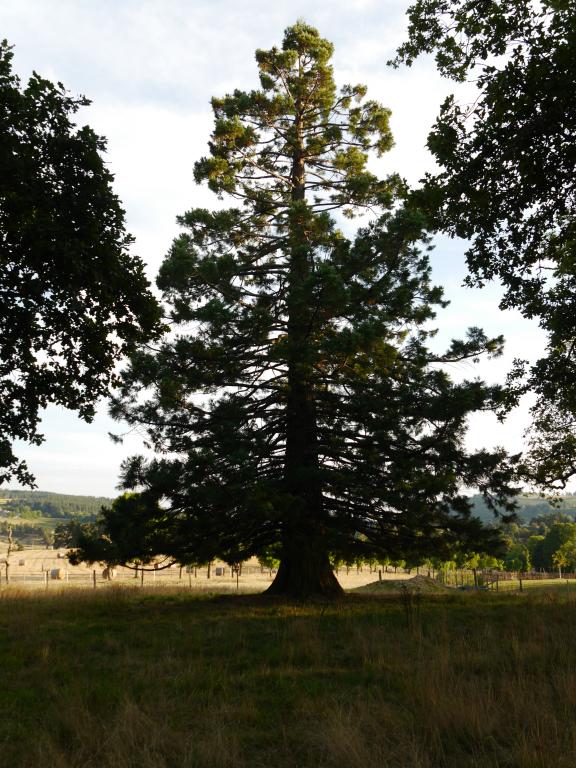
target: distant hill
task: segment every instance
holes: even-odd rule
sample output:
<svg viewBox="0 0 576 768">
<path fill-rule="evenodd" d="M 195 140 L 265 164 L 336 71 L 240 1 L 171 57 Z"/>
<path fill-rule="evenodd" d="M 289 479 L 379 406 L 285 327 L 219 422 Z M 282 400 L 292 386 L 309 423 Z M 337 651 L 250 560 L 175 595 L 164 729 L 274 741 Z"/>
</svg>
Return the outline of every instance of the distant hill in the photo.
<svg viewBox="0 0 576 768">
<path fill-rule="evenodd" d="M 23 519 L 48 518 L 95 518 L 103 505 L 110 505 L 113 499 L 106 497 L 82 496 L 40 491 L 16 490 L 0 490 L 0 513 L 15 515 Z"/>
<path fill-rule="evenodd" d="M 108 497 L 87 496 L 63 494 L 52 492 L 20 490 L 0 490 L 0 516 L 15 515 L 24 520 L 33 520 L 39 518 L 48 518 L 63 519 L 78 518 L 93 519 L 98 515 L 102 506 L 109 506 L 113 500 Z M 576 495 L 565 495 L 556 506 L 538 495 L 519 495 L 517 501 L 519 508 L 517 514 L 521 520 L 528 521 L 543 514 L 561 513 L 576 517 Z M 472 497 L 473 507 L 473 514 L 486 523 L 495 521 L 493 514 L 487 507 L 482 496 L 478 494 Z"/>
<path fill-rule="evenodd" d="M 528 494 L 518 496 L 516 500 L 518 505 L 517 515 L 520 520 L 527 521 L 544 514 L 549 514 L 560 513 L 576 517 L 576 495 L 568 494 L 561 498 L 558 504 L 552 504 L 541 496 Z M 494 522 L 495 518 L 491 510 L 488 509 L 481 495 L 476 495 L 472 497 L 473 505 L 473 514 L 478 517 L 484 522 Z"/>
</svg>

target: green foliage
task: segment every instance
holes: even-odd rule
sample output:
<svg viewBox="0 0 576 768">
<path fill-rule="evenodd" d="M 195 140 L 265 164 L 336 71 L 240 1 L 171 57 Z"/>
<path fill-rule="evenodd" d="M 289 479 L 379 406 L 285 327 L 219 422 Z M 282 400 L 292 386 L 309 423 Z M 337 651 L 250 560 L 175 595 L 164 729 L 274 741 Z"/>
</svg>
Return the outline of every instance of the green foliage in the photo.
<svg viewBox="0 0 576 768">
<path fill-rule="evenodd" d="M 537 534 L 535 535 L 530 535 L 525 542 L 529 552 L 532 565 L 536 568 L 543 568 L 542 543 L 546 536 Z"/>
<path fill-rule="evenodd" d="M 469 413 L 499 408 L 505 392 L 475 379 L 456 384 L 448 377 L 445 363 L 501 353 L 502 338 L 490 339 L 476 327 L 442 354 L 428 348 L 436 309 L 446 305 L 441 289 L 431 284 L 423 215 L 405 204 L 406 185 L 396 174 L 379 180 L 367 168 L 369 152 L 382 153 L 392 146 L 388 110 L 365 98 L 364 86 L 335 87 L 329 62 L 332 46 L 302 22 L 286 30 L 282 48 L 256 52 L 262 89 L 213 99 L 215 122 L 208 155 L 195 165 L 195 178 L 238 206 L 213 212 L 195 208 L 178 219 L 185 232 L 176 238 L 157 278 L 174 327 L 154 351 L 142 346 L 132 357 L 112 414 L 147 429 L 150 443 L 161 456 L 149 462 L 137 456 L 123 466 L 125 488 L 143 488 L 147 499 L 162 501 L 165 516 L 150 520 L 160 533 L 154 545 L 181 562 L 217 556 L 233 563 L 281 546 L 280 584 L 300 595 L 311 589 L 326 590 L 332 578 L 327 555 L 347 561 L 360 557 L 405 559 L 471 546 L 479 550 L 498 546 L 498 533 L 473 520 L 463 486 L 478 486 L 490 507 L 513 508 L 512 467 L 503 450 L 466 452 L 463 440 Z M 347 215 L 373 210 L 375 219 L 349 239 L 339 228 L 334 212 Z M 316 586 L 281 582 L 287 572 L 318 576 Z M 113 534 L 132 536 L 131 527 Z M 151 554 L 147 537 L 142 552 Z"/>
<path fill-rule="evenodd" d="M 48 547 L 53 545 L 55 541 L 55 534 L 50 528 L 44 527 L 41 529 L 42 533 L 42 540 L 44 544 Z"/>
<path fill-rule="evenodd" d="M 559 569 L 569 569 L 573 571 L 576 570 L 576 531 L 575 535 L 563 543 L 553 554 L 552 559 L 553 564 Z"/>
<path fill-rule="evenodd" d="M 6 41 L 0 42 L 0 338 L 0 484 L 14 475 L 22 484 L 34 484 L 32 475 L 11 449 L 16 438 L 39 445 L 43 439 L 37 430 L 40 409 L 52 402 L 74 410 L 88 422 L 94 414 L 94 401 L 108 393 L 117 359 L 151 334 L 159 322 L 159 309 L 149 289 L 142 261 L 128 252 L 132 239 L 124 229 L 124 212 L 112 189 L 113 177 L 102 158 L 107 143 L 87 126 L 78 128 L 72 119 L 77 111 L 89 104 L 88 99 L 71 97 L 60 83 L 55 85 L 34 73 L 25 87 L 12 71 L 10 48 Z"/>
<path fill-rule="evenodd" d="M 559 522 L 552 525 L 541 544 L 539 554 L 544 568 L 551 570 L 556 565 L 555 558 L 559 550 L 565 557 L 569 551 L 565 546 L 572 547 L 576 541 L 576 524 L 572 522 Z"/>
<path fill-rule="evenodd" d="M 576 524 L 573 518 L 560 513 L 544 515 L 516 524 L 502 526 L 507 540 L 507 550 L 504 560 L 504 567 L 509 570 L 520 570 L 541 569 L 547 571 L 553 570 L 559 566 L 573 568 L 572 550 L 576 537 Z"/>
<path fill-rule="evenodd" d="M 530 554 L 528 547 L 519 543 L 512 543 L 506 554 L 503 563 L 505 570 L 512 571 L 526 572 L 531 569 Z"/>
<path fill-rule="evenodd" d="M 258 556 L 258 562 L 262 568 L 270 570 L 275 570 L 279 568 L 281 552 L 278 546 L 271 546 L 261 551 Z"/>
<path fill-rule="evenodd" d="M 25 544 L 29 546 L 48 546 L 52 544 L 50 528 L 42 523 L 36 523 L 30 520 L 11 519 L 9 522 L 5 520 L 0 520 L 0 536 L 7 538 L 11 527 L 17 542 L 22 545 Z"/>
<path fill-rule="evenodd" d="M 440 72 L 459 81 L 472 76 L 479 92 L 472 106 L 460 105 L 452 96 L 446 100 L 427 142 L 442 171 L 435 177 L 429 178 L 422 199 L 427 199 L 439 229 L 474 241 L 467 253 L 470 285 L 479 285 L 498 277 L 506 289 L 501 308 L 518 308 L 527 318 L 538 318 L 549 339 L 547 354 L 532 367 L 526 380 L 524 363 L 518 361 L 511 375 L 519 395 L 529 388 L 540 395 L 534 410 L 533 437 L 527 471 L 540 485 L 564 487 L 576 470 L 575 388 L 576 360 L 574 353 L 576 277 L 576 175 L 576 110 L 574 101 L 576 45 L 576 15 L 572 2 L 506 0 L 500 2 L 469 0 L 416 0 L 409 9 L 409 39 L 399 50 L 398 60 L 411 64 L 420 53 L 434 53 Z"/>
<path fill-rule="evenodd" d="M 82 561 L 90 563 L 98 562 L 112 565 L 137 562 L 143 564 L 149 564 L 159 553 L 170 556 L 174 547 L 165 530 L 170 517 L 159 505 L 157 500 L 148 495 L 132 493 L 125 493 L 114 500 L 110 507 L 102 507 L 101 513 L 95 522 L 80 524 L 75 522 L 69 523 L 63 534 L 68 536 L 70 546 L 74 548 L 69 557 L 71 564 L 77 564 Z"/>
<path fill-rule="evenodd" d="M 52 543 L 55 549 L 77 547 L 81 540 L 85 530 L 85 525 L 77 520 L 70 520 L 69 522 L 56 524 L 53 534 Z"/>
</svg>

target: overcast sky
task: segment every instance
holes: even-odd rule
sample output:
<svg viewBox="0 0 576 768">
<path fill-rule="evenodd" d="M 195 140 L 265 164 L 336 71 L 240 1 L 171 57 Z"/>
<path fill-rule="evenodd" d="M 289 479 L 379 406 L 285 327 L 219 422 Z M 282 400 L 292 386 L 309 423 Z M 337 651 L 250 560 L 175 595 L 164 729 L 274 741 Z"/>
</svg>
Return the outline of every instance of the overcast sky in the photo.
<svg viewBox="0 0 576 768">
<path fill-rule="evenodd" d="M 14 69 L 25 80 L 33 69 L 46 78 L 62 82 L 71 93 L 87 95 L 93 102 L 79 117 L 108 139 L 107 161 L 115 177 L 115 189 L 126 209 L 128 230 L 137 238 L 134 249 L 145 261 L 151 281 L 177 230 L 175 216 L 194 206 L 213 204 L 211 193 L 193 184 L 192 163 L 205 153 L 211 126 L 210 98 L 237 89 L 257 86 L 254 50 L 280 44 L 284 28 L 302 17 L 335 44 L 334 68 L 337 84 L 362 82 L 369 86 L 369 95 L 391 109 L 396 146 L 376 167 L 384 174 L 395 170 L 415 184 L 434 165 L 424 143 L 442 100 L 455 89 L 454 84 L 439 77 L 431 60 L 421 60 L 411 69 L 392 70 L 386 64 L 405 35 L 407 0 L 318 0 L 312 2 L 275 0 L 152 0 L 0 0 L 0 35 L 14 46 Z M 105 403 L 90 426 L 63 409 L 49 408 L 42 423 L 46 441 L 41 447 L 18 446 L 19 455 L 26 457 L 42 490 L 115 496 L 119 464 L 123 458 L 141 450 L 137 436 L 128 437 L 120 447 L 112 444 L 106 433 L 123 429 L 108 418 Z M 499 288 L 493 285 L 480 291 L 462 288 L 465 243 L 439 238 L 433 257 L 434 276 L 453 303 L 437 318 L 442 340 L 460 336 L 469 325 L 480 325 L 490 334 L 506 334 L 507 354 L 498 361 L 454 366 L 455 378 L 480 375 L 491 381 L 502 381 L 513 357 L 535 359 L 545 343 L 537 327 L 515 313 L 498 311 Z M 501 425 L 491 416 L 473 417 L 468 438 L 469 447 L 503 445 L 513 452 L 522 449 L 522 433 L 528 422 L 528 408 L 522 408 Z"/>
</svg>

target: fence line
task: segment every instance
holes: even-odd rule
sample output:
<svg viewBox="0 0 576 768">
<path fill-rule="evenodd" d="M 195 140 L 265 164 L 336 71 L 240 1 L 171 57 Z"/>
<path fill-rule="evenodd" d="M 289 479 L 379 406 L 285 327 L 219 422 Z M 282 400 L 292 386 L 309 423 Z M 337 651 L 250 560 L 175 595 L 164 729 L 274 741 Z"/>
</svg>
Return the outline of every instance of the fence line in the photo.
<svg viewBox="0 0 576 768">
<path fill-rule="evenodd" d="M 175 565 L 164 569 L 147 566 L 142 569 L 129 569 L 121 566 L 111 569 L 101 566 L 70 566 L 63 553 L 46 550 L 46 556 L 27 558 L 25 550 L 13 554 L 7 569 L 4 560 L 0 559 L 0 587 L 8 583 L 15 585 L 48 588 L 59 585 L 67 585 L 99 587 L 112 582 L 137 586 L 167 586 L 223 590 L 265 587 L 274 577 L 276 570 L 263 568 L 259 565 L 244 563 L 238 574 L 233 567 L 217 561 L 207 566 L 200 567 Z M 492 589 L 515 589 L 517 582 L 521 590 L 524 582 L 545 580 L 552 581 L 576 582 L 576 572 L 543 571 L 517 572 L 486 570 L 467 570 L 439 571 L 421 567 L 410 569 L 397 569 L 399 577 L 426 575 L 445 585 L 455 587 L 476 587 Z M 334 571 L 342 576 L 349 572 L 361 572 L 365 569 L 340 567 Z M 377 577 L 378 570 L 366 567 L 366 573 Z M 386 578 L 395 575 L 386 569 Z"/>
<path fill-rule="evenodd" d="M 210 567 L 187 567 L 173 566 L 165 569 L 149 567 L 130 569 L 121 566 L 109 569 L 101 566 L 90 566 L 83 569 L 69 565 L 65 558 L 45 558 L 37 568 L 19 564 L 19 560 L 12 557 L 8 570 L 5 566 L 5 562 L 0 562 L 0 585 L 40 586 L 63 585 L 89 586 L 96 587 L 111 583 L 139 586 L 180 586 L 189 588 L 195 585 L 220 587 L 240 588 L 243 581 L 256 580 L 269 583 L 275 575 L 275 570 L 263 569 L 259 566 L 245 565 L 238 574 L 231 566 L 212 563 Z"/>
</svg>

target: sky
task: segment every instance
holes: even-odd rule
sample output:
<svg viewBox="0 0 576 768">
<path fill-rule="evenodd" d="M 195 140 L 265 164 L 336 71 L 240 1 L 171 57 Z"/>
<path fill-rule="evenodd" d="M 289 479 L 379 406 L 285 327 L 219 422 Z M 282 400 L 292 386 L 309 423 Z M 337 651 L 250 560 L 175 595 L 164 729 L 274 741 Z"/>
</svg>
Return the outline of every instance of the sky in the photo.
<svg viewBox="0 0 576 768">
<path fill-rule="evenodd" d="M 151 282 L 178 229 L 174 217 L 193 207 L 215 205 L 213 194 L 193 183 L 193 162 L 205 154 L 212 124 L 210 97 L 258 86 L 254 50 L 280 44 L 284 29 L 301 17 L 335 44 L 333 64 L 337 84 L 364 82 L 370 96 L 392 109 L 391 125 L 396 141 L 394 149 L 373 166 L 380 173 L 398 172 L 413 185 L 435 166 L 425 140 L 443 99 L 454 91 L 461 100 L 470 98 L 470 91 L 438 76 L 432 59 L 424 57 L 411 68 L 393 69 L 386 64 L 405 37 L 408 0 L 318 0 L 314 3 L 293 0 L 149 0 L 2 0 L 0 7 L 0 36 L 14 46 L 13 68 L 25 81 L 33 70 L 50 80 L 62 82 L 71 93 L 86 95 L 93 103 L 79 113 L 78 124 L 88 124 L 108 141 L 106 160 L 115 178 L 114 187 L 126 211 L 127 230 L 135 237 L 134 251 L 145 261 Z M 142 450 L 138 435 L 127 435 L 122 446 L 111 443 L 108 432 L 123 433 L 123 426 L 109 419 L 105 402 L 100 404 L 96 419 L 88 425 L 62 408 L 48 407 L 41 426 L 46 441 L 39 448 L 17 443 L 16 453 L 27 460 L 40 489 L 76 494 L 117 496 L 117 480 L 121 460 Z M 544 338 L 537 326 L 514 312 L 498 310 L 500 291 L 496 284 L 477 291 L 463 288 L 466 243 L 438 237 L 432 259 L 434 280 L 443 286 L 452 305 L 438 315 L 439 340 L 460 338 L 468 326 L 479 325 L 489 334 L 505 333 L 506 354 L 498 360 L 452 366 L 454 378 L 481 376 L 490 382 L 503 381 L 513 358 L 535 359 L 544 348 Z M 501 445 L 514 452 L 522 450 L 523 432 L 530 422 L 527 402 L 502 424 L 487 414 L 472 417 L 467 442 L 471 449 Z"/>
</svg>

